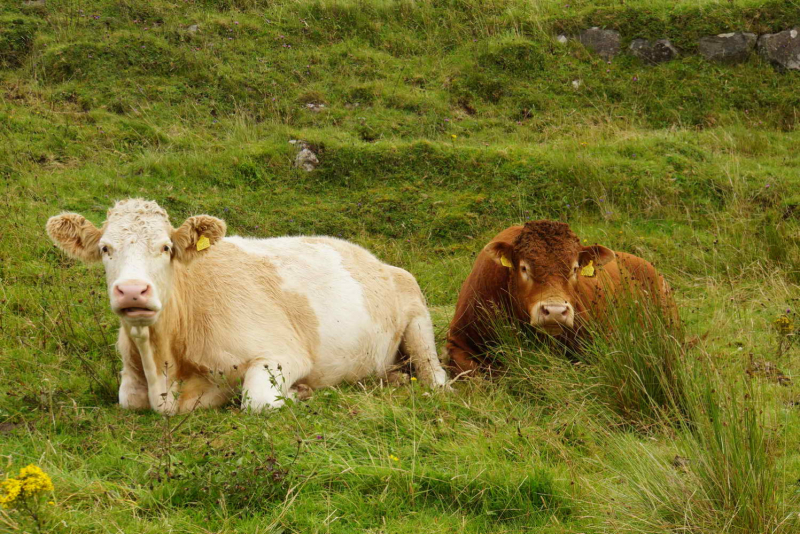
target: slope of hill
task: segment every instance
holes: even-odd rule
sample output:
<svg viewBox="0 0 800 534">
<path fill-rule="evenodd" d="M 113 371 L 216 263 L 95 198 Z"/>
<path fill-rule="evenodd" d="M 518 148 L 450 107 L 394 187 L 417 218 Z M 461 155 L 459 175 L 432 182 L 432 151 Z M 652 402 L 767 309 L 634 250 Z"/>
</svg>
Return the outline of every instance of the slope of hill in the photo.
<svg viewBox="0 0 800 534">
<path fill-rule="evenodd" d="M 773 324 L 782 315 L 794 321 L 799 296 L 800 74 L 777 71 L 755 53 L 742 65 L 720 66 L 695 55 L 699 37 L 728 31 L 777 32 L 800 22 L 797 1 L 540 1 L 503 0 L 217 1 L 49 0 L 0 4 L 0 167 L 3 214 L 0 230 L 0 401 L 1 475 L 35 462 L 52 475 L 56 490 L 43 515 L 53 531 L 70 532 L 650 532 L 794 532 L 798 527 L 798 394 L 757 365 L 766 358 L 790 377 L 799 365 L 794 331 L 781 333 Z M 226 219 L 230 232 L 244 235 L 327 234 L 354 240 L 417 275 L 432 308 L 440 339 L 474 255 L 500 228 L 535 217 L 568 221 L 582 238 L 652 259 L 675 286 L 688 335 L 703 339 L 690 347 L 646 341 L 600 347 L 594 365 L 576 366 L 513 335 L 497 353 L 521 355 L 513 379 L 461 382 L 449 394 L 431 395 L 416 386 L 385 388 L 374 382 L 317 392 L 312 400 L 261 417 L 231 408 L 167 420 L 153 414 L 123 413 L 115 403 L 118 365 L 113 346 L 116 323 L 106 304 L 102 269 L 77 264 L 55 251 L 42 230 L 47 217 L 61 211 L 79 211 L 98 224 L 115 199 L 133 196 L 155 199 L 177 220 L 202 212 Z M 682 425 L 662 414 L 641 418 L 626 391 L 642 376 L 636 362 L 658 367 L 670 353 L 686 362 L 680 391 L 693 424 Z M 624 50 L 633 38 L 668 38 L 682 51 L 679 59 L 651 67 L 625 53 L 606 63 L 574 41 L 555 40 L 594 25 L 619 30 Z M 293 166 L 299 144 L 299 139 L 318 155 L 320 165 L 310 173 Z M 21 511 L 0 510 L 0 523 L 17 532 L 30 527 Z M 623 352 L 634 355 L 631 365 L 613 366 Z M 643 379 L 639 398 L 656 387 Z"/>
</svg>

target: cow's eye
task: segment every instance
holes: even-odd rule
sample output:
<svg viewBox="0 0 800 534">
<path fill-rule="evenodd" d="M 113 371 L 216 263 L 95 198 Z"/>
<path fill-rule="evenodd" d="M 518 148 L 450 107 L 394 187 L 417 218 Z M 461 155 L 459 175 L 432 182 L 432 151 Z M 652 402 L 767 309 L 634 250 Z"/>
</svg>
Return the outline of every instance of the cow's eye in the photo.
<svg viewBox="0 0 800 534">
<path fill-rule="evenodd" d="M 108 247 L 104 245 L 103 247 L 102 245 L 101 252 L 104 254 L 108 254 L 109 252 L 109 251 Z"/>
<path fill-rule="evenodd" d="M 524 273 L 528 271 L 527 270 L 526 266 L 522 265 L 521 267 L 521 271 Z"/>
<path fill-rule="evenodd" d="M 170 249 L 169 245 L 164 245 L 162 251 L 165 253 L 169 253 L 171 249 Z"/>
</svg>

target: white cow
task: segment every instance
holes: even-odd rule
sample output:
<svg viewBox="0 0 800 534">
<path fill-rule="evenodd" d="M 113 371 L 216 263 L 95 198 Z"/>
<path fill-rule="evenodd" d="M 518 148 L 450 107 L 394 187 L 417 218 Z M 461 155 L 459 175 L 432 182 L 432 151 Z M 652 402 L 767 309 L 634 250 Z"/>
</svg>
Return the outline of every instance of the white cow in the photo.
<svg viewBox="0 0 800 534">
<path fill-rule="evenodd" d="M 121 318 L 118 345 L 123 361 L 119 401 L 124 408 L 152 408 L 163 413 L 185 412 L 199 406 L 218 406 L 233 397 L 233 384 L 243 381 L 243 406 L 256 410 L 281 406 L 293 387 L 318 388 L 375 375 L 385 377 L 397 362 L 400 351 L 407 355 L 421 381 L 431 386 L 444 386 L 447 377 L 437 357 L 431 320 L 417 282 L 409 272 L 380 262 L 366 250 L 342 240 L 325 237 L 286 237 L 267 239 L 225 237 L 226 225 L 222 220 L 206 215 L 190 217 L 177 230 L 171 226 L 166 212 L 154 202 L 132 199 L 119 201 L 107 214 L 107 220 L 99 230 L 82 216 L 68 212 L 51 218 L 46 225 L 50 238 L 69 255 L 87 262 L 103 261 L 112 310 Z"/>
</svg>

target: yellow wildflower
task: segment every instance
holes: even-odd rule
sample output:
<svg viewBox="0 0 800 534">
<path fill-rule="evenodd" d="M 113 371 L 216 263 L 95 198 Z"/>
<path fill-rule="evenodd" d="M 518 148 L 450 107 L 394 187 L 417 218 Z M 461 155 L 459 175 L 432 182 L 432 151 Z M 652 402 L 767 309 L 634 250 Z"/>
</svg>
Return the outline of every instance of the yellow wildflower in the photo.
<svg viewBox="0 0 800 534">
<path fill-rule="evenodd" d="M 780 334 L 787 335 L 791 333 L 794 329 L 794 324 L 791 318 L 786 315 L 782 315 L 776 319 L 774 323 L 776 327 Z"/>
<path fill-rule="evenodd" d="M 457 135 L 453 134 L 451 135 L 452 139 L 457 139 Z"/>
<path fill-rule="evenodd" d="M 391 454 L 388 456 L 390 460 L 397 462 L 399 462 L 400 461 L 398 457 L 394 455 Z"/>
<path fill-rule="evenodd" d="M 14 478 L 11 478 L 0 482 L 0 505 L 5 507 L 15 501 L 22 489 L 22 485 L 20 481 Z"/>
<path fill-rule="evenodd" d="M 417 381 L 417 378 L 415 377 L 411 377 L 410 381 L 411 379 L 412 383 L 413 381 Z"/>
<path fill-rule="evenodd" d="M 50 477 L 37 466 L 31 464 L 21 469 L 18 478 L 25 496 L 31 496 L 40 492 L 53 491 L 54 488 Z"/>
</svg>

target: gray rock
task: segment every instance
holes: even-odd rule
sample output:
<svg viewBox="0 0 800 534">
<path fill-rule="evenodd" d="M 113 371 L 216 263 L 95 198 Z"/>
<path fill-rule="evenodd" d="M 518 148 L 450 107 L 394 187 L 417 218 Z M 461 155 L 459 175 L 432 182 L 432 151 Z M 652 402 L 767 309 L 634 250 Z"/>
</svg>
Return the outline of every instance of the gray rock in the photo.
<svg viewBox="0 0 800 534">
<path fill-rule="evenodd" d="M 46 0 L 27 0 L 22 2 L 22 10 L 26 12 L 31 13 L 46 14 L 47 10 Z"/>
<path fill-rule="evenodd" d="M 305 171 L 310 172 L 314 170 L 319 164 L 319 161 L 317 157 L 311 150 L 307 148 L 303 148 L 297 155 L 294 163 L 295 167 L 304 169 Z"/>
<path fill-rule="evenodd" d="M 578 37 L 578 40 L 587 48 L 608 61 L 618 54 L 620 49 L 620 35 L 617 31 L 600 29 L 597 26 L 583 31 Z"/>
<path fill-rule="evenodd" d="M 197 24 L 193 24 L 187 28 L 187 32 L 192 33 L 196 33 L 199 29 L 199 25 Z"/>
<path fill-rule="evenodd" d="M 754 33 L 737 32 L 720 34 L 715 36 L 706 36 L 701 38 L 698 44 L 699 53 L 708 60 L 717 62 L 730 64 L 739 63 L 745 61 L 755 46 L 758 37 Z"/>
<path fill-rule="evenodd" d="M 568 37 L 565 35 L 561 34 L 559 35 L 558 35 L 556 39 L 558 43 L 562 44 L 566 44 L 568 41 Z"/>
<path fill-rule="evenodd" d="M 675 59 L 678 55 L 678 50 L 673 46 L 669 40 L 665 39 L 656 40 L 653 44 L 649 40 L 643 39 L 634 39 L 631 43 L 629 48 L 632 54 L 646 62 L 652 64 L 657 64 Z"/>
<path fill-rule="evenodd" d="M 765 34 L 759 37 L 758 42 L 758 50 L 760 55 L 777 67 L 781 69 L 794 70 L 800 70 L 800 30 L 794 28 L 774 34 Z"/>
</svg>

